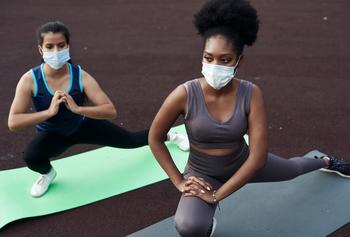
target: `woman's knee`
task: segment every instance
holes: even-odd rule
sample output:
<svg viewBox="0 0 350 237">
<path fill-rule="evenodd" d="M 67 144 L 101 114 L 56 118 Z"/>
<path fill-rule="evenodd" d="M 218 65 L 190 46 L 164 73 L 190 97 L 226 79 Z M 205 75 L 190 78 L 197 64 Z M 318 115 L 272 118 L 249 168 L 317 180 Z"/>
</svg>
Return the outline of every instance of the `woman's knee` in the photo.
<svg viewBox="0 0 350 237">
<path fill-rule="evenodd" d="M 211 222 L 207 220 L 206 221 L 206 217 L 189 218 L 185 216 L 179 217 L 177 214 L 175 217 L 175 226 L 178 232 L 181 237 L 204 237 L 208 234 L 207 233 L 210 228 Z"/>
<path fill-rule="evenodd" d="M 23 153 L 23 159 L 25 162 L 28 168 L 36 172 L 42 173 L 43 174 L 47 173 L 50 169 L 51 167 L 49 157 L 43 157 L 37 152 L 33 152 L 29 150 Z"/>
<path fill-rule="evenodd" d="M 37 162 L 39 157 L 39 153 L 36 150 L 32 149 L 27 149 L 23 152 L 23 156 L 22 157 L 26 164 L 36 163 Z"/>
</svg>

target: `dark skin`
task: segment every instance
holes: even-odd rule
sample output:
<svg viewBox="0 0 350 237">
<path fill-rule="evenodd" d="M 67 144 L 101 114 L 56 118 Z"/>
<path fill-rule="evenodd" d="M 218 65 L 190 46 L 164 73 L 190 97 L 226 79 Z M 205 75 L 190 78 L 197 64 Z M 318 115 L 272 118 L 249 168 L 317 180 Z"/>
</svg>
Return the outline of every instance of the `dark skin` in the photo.
<svg viewBox="0 0 350 237">
<path fill-rule="evenodd" d="M 252 95 L 250 107 L 250 112 L 248 116 L 249 138 L 249 155 L 246 161 L 233 176 L 217 190 L 214 191 L 211 185 L 202 178 L 192 176 L 187 179 L 185 179 L 175 165 L 164 143 L 164 138 L 169 130 L 180 115 L 185 115 L 187 111 L 187 94 L 184 85 L 180 85 L 167 97 L 156 116 L 151 126 L 149 136 L 149 145 L 155 157 L 170 179 L 179 191 L 184 193 L 185 196 L 196 196 L 208 203 L 213 203 L 221 200 L 238 190 L 248 182 L 266 162 L 268 149 L 267 120 L 264 105 L 263 95 L 260 89 L 255 85 L 253 85 Z M 238 85 L 238 81 L 234 79 L 224 87 L 218 90 L 211 87 L 204 78 L 200 78 L 200 82 L 209 114 L 219 123 L 225 122 L 231 117 L 235 103 Z M 211 37 L 205 42 L 202 61 L 207 63 L 226 66 L 235 66 L 239 58 L 238 66 L 242 65 L 243 55 L 237 55 L 232 42 L 222 35 L 216 35 Z M 231 154 L 236 151 L 238 147 L 219 149 L 213 149 L 203 148 L 190 144 L 192 149 L 214 156 L 219 156 Z"/>
</svg>

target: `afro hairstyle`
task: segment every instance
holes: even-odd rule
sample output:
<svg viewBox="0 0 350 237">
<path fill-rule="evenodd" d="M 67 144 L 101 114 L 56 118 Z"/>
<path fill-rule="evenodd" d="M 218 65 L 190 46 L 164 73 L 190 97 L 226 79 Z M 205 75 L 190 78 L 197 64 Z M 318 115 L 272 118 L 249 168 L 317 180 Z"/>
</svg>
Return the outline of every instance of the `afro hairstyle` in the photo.
<svg viewBox="0 0 350 237">
<path fill-rule="evenodd" d="M 198 34 L 202 36 L 205 41 L 209 38 L 216 35 L 222 35 L 232 41 L 236 53 L 241 54 L 245 45 L 250 46 L 256 41 L 259 27 L 259 20 L 255 8 L 246 0 L 208 0 L 194 16 L 194 20 L 193 22 L 198 32 Z"/>
</svg>

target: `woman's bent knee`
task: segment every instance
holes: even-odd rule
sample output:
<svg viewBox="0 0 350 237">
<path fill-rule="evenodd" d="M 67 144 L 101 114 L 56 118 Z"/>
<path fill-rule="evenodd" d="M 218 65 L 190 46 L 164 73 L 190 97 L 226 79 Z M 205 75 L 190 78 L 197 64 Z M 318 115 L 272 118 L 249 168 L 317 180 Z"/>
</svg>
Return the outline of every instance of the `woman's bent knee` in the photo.
<svg viewBox="0 0 350 237">
<path fill-rule="evenodd" d="M 205 237 L 210 227 L 210 223 L 209 221 L 209 225 L 206 220 L 201 219 L 200 217 L 196 218 L 190 218 L 192 219 L 186 218 L 176 218 L 175 216 L 175 226 L 178 232 L 181 237 Z"/>
</svg>

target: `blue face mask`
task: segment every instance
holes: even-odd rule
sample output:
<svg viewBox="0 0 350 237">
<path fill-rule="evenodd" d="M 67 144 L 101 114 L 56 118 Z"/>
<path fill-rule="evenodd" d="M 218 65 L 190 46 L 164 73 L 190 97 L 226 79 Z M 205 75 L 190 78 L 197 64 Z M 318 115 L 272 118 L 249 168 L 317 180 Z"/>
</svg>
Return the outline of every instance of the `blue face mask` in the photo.
<svg viewBox="0 0 350 237">
<path fill-rule="evenodd" d="M 52 68 L 56 70 L 57 70 L 63 67 L 70 59 L 69 48 L 67 48 L 60 51 L 53 51 L 55 52 L 47 51 L 43 51 L 43 59 L 45 63 L 46 63 Z"/>
</svg>

